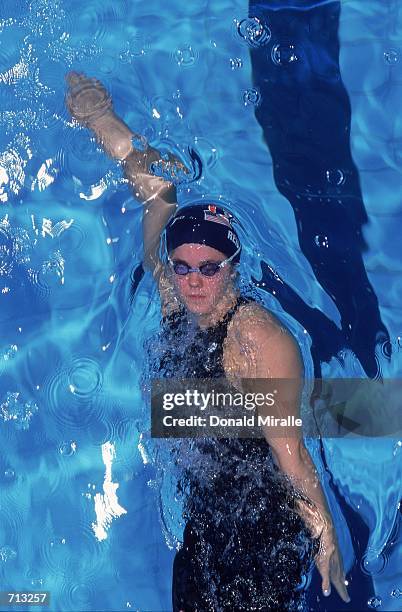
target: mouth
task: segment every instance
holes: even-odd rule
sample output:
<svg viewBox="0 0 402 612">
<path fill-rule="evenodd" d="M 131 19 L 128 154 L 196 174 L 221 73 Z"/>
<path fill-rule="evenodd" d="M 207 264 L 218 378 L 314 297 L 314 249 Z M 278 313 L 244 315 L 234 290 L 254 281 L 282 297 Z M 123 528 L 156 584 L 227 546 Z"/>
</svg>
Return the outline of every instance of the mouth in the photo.
<svg viewBox="0 0 402 612">
<path fill-rule="evenodd" d="M 206 296 L 200 295 L 194 295 L 190 294 L 192 295 L 186 295 L 187 299 L 196 300 L 202 300 L 206 298 Z"/>
</svg>

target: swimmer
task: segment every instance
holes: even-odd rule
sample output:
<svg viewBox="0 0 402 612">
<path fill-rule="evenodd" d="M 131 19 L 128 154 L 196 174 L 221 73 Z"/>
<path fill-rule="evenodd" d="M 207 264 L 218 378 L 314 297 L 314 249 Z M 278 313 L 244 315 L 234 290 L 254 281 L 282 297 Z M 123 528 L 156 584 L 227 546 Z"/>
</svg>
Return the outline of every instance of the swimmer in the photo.
<svg viewBox="0 0 402 612">
<path fill-rule="evenodd" d="M 166 338 L 174 331 L 176 340 L 185 329 L 189 319 L 196 322 L 197 345 L 171 345 L 161 358 L 160 369 L 166 376 L 186 378 L 226 378 L 232 381 L 268 378 L 302 380 L 303 368 L 299 349 L 294 339 L 275 316 L 262 306 L 240 294 L 237 283 L 241 246 L 234 216 L 214 202 L 178 207 L 174 183 L 153 175 L 150 169 L 152 163 L 168 163 L 182 173 L 189 172 L 180 160 L 171 155 L 167 162 L 162 160 L 160 153 L 132 131 L 113 111 L 112 102 L 101 82 L 73 72 L 67 75 L 68 89 L 66 104 L 71 114 L 78 122 L 91 130 L 106 152 L 121 163 L 137 200 L 143 204 L 144 267 L 151 271 L 159 287 Z M 181 551 L 176 554 L 173 571 L 173 608 L 175 612 L 206 609 L 247 610 L 252 598 L 253 603 L 260 602 L 261 609 L 293 609 L 301 570 L 306 568 L 290 555 L 280 580 L 280 557 L 268 559 L 277 543 L 279 523 L 287 520 L 280 509 L 280 490 L 267 473 L 264 489 L 254 492 L 261 504 L 266 504 L 267 512 L 251 524 L 244 513 L 225 525 L 225 519 L 214 526 L 218 516 L 233 515 L 233 505 L 245 484 L 233 480 L 239 460 L 258 460 L 265 475 L 267 457 L 272 455 L 278 469 L 301 488 L 303 494 L 295 498 L 295 508 L 300 524 L 294 516 L 286 525 L 288 536 L 297 538 L 297 530 L 305 529 L 311 538 L 315 564 L 321 576 L 323 595 L 328 596 L 333 585 L 343 601 L 349 602 L 340 550 L 330 511 L 313 463 L 301 436 L 276 437 L 265 427 L 263 440 L 219 441 L 223 448 L 234 449 L 232 463 L 218 475 L 208 494 L 199 481 L 194 480 Z M 300 383 L 289 389 L 294 416 L 299 417 Z M 232 550 L 236 563 L 225 562 L 223 556 Z M 218 599 L 213 602 L 210 586 L 216 576 L 215 595 Z M 246 556 L 255 560 L 255 566 L 241 565 Z M 237 549 L 232 536 L 235 531 L 242 548 Z M 142 142 L 141 151 L 133 146 L 133 140 Z M 166 257 L 161 258 L 161 236 Z M 294 565 L 293 575 L 288 568 L 291 561 Z M 239 551 L 248 549 L 243 558 Z"/>
</svg>

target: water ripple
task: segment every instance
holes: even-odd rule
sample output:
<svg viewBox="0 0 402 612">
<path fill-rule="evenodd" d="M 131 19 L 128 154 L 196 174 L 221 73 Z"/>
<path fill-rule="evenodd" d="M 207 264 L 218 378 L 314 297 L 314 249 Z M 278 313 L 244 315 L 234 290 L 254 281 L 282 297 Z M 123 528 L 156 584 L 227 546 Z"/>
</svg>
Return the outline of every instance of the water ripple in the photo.
<svg viewBox="0 0 402 612">
<path fill-rule="evenodd" d="M 43 300 L 47 300 L 51 292 L 50 287 L 46 282 L 43 277 L 40 270 L 34 270 L 30 268 L 28 270 L 28 278 L 36 296 Z"/>
<path fill-rule="evenodd" d="M 55 366 L 53 375 L 44 383 L 44 390 L 50 412 L 56 423 L 71 430 L 78 430 L 86 427 L 90 428 L 95 423 L 99 421 L 107 423 L 105 399 L 100 392 L 103 384 L 103 376 L 99 365 L 95 360 L 88 358 L 75 358 L 69 367 Z"/>
<path fill-rule="evenodd" d="M 41 562 L 41 566 L 45 575 L 49 572 L 55 575 L 65 574 L 68 570 L 71 557 L 71 550 L 66 538 L 61 535 L 56 535 L 52 533 L 45 532 L 39 548 L 39 553 Z"/>
<path fill-rule="evenodd" d="M 21 501 L 16 502 L 12 496 L 7 494 L 6 490 L 3 487 L 2 492 L 2 502 L 0 508 L 0 521 L 2 538 L 1 536 L 1 543 L 11 545 L 18 542 L 18 538 L 22 535 L 24 523 L 21 510 Z"/>
<path fill-rule="evenodd" d="M 103 377 L 98 363 L 91 359 L 85 358 L 78 358 L 73 363 L 68 373 L 68 382 L 70 390 L 72 393 L 82 399 L 87 399 L 98 392 L 102 387 L 103 381 Z"/>
<path fill-rule="evenodd" d="M 65 231 L 61 235 L 59 239 L 60 248 L 64 254 L 70 254 L 79 251 L 86 241 L 88 236 L 86 231 L 83 226 L 81 226 L 79 221 L 74 220 L 74 223 Z"/>
<path fill-rule="evenodd" d="M 381 553 L 375 554 L 366 553 L 362 558 L 360 563 L 363 573 L 369 576 L 378 575 L 383 573 L 388 563 L 389 559 L 386 554 Z"/>
<path fill-rule="evenodd" d="M 3 220 L 0 223 L 0 276 L 6 276 L 10 275 L 13 267 L 14 261 L 14 244 L 12 238 L 8 229 L 8 223 Z M 0 175 L 0 181 L 1 179 L 1 173 Z"/>
<path fill-rule="evenodd" d="M 195 136 L 193 140 L 194 144 L 194 148 L 201 159 L 204 165 L 209 168 L 213 168 L 216 164 L 219 158 L 218 148 L 208 139 L 202 136 Z"/>
<path fill-rule="evenodd" d="M 131 63 L 135 59 L 142 56 L 147 54 L 150 50 L 151 47 L 148 39 L 144 33 L 134 28 L 130 27 L 129 34 L 125 38 L 124 42 L 124 46 L 120 54 L 120 58 L 121 62 L 126 63 Z"/>
<path fill-rule="evenodd" d="M 70 130 L 63 147 L 63 153 L 59 152 L 58 156 L 62 164 L 63 174 L 68 177 L 73 176 L 83 181 L 85 185 L 92 184 L 96 184 L 106 172 L 110 165 L 110 161 L 104 153 L 94 138 L 89 137 L 87 130 L 79 129 Z"/>
</svg>

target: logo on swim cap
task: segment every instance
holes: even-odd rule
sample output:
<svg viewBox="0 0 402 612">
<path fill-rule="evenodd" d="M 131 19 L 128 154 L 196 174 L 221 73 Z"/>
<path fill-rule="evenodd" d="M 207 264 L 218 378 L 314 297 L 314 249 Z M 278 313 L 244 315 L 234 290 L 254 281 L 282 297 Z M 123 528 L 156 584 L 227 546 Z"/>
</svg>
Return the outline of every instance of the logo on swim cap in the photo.
<svg viewBox="0 0 402 612">
<path fill-rule="evenodd" d="M 232 226 L 229 217 L 223 212 L 216 213 L 217 209 L 216 205 L 208 205 L 208 209 L 204 209 L 204 220 L 222 224 L 232 228 Z"/>
<path fill-rule="evenodd" d="M 240 247 L 240 243 L 238 237 L 230 230 L 228 230 L 227 237 L 230 240 L 235 244 L 238 249 Z"/>
</svg>

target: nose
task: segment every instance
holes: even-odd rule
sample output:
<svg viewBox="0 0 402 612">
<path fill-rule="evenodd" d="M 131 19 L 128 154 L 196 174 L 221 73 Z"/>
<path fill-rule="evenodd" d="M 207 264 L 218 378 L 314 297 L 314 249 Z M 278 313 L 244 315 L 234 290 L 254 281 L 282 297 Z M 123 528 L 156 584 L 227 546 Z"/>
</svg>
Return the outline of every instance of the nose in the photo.
<svg viewBox="0 0 402 612">
<path fill-rule="evenodd" d="M 192 287 L 198 287 L 202 285 L 201 273 L 197 272 L 189 272 L 188 276 L 187 274 L 188 284 Z"/>
</svg>

